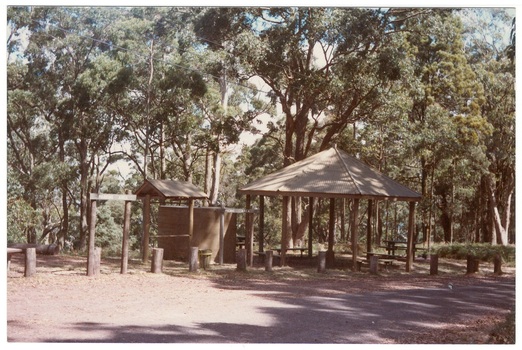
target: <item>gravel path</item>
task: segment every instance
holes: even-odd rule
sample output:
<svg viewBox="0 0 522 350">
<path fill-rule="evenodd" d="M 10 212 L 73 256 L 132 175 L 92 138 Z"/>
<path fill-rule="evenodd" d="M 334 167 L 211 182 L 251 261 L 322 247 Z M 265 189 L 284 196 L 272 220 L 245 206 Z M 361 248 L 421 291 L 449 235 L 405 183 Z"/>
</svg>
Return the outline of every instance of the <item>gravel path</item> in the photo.
<svg viewBox="0 0 522 350">
<path fill-rule="evenodd" d="M 233 271 L 221 274 L 202 273 L 194 275 L 179 273 L 152 274 L 138 271 L 123 276 L 113 271 L 92 278 L 64 268 L 41 272 L 30 278 L 21 277 L 15 263 L 7 277 L 7 338 L 9 342 L 197 343 L 349 343 L 368 344 L 401 343 L 416 335 L 462 325 L 487 316 L 505 316 L 513 307 L 515 300 L 515 275 L 500 277 L 488 276 L 455 278 L 451 276 L 370 276 L 366 274 L 345 272 L 325 277 L 313 274 L 297 277 L 280 270 L 266 278 L 262 273 L 244 274 Z M 449 282 L 453 283 L 453 289 L 448 288 Z"/>
</svg>

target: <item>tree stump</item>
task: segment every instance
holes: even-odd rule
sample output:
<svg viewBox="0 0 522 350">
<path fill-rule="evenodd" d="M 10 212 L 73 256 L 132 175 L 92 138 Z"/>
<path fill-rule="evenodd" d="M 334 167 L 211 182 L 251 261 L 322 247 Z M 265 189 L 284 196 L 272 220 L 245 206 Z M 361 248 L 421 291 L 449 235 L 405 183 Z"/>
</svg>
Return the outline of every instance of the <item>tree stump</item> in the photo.
<svg viewBox="0 0 522 350">
<path fill-rule="evenodd" d="M 25 253 L 25 264 L 24 275 L 25 277 L 29 277 L 35 274 L 36 272 L 36 249 L 34 248 L 26 248 Z"/>
<path fill-rule="evenodd" d="M 198 263 L 199 255 L 198 257 L 199 249 L 198 247 L 192 247 L 190 248 L 189 257 L 189 271 L 192 272 L 196 272 L 198 269 L 199 268 Z"/>
<path fill-rule="evenodd" d="M 437 275 L 438 273 L 438 254 L 431 254 L 430 257 L 430 275 Z"/>
<path fill-rule="evenodd" d="M 154 273 L 162 273 L 163 261 L 163 257 L 164 249 L 160 248 L 154 248 L 152 253 L 151 272 Z"/>
<path fill-rule="evenodd" d="M 325 251 L 319 251 L 318 254 L 318 267 L 317 271 L 321 273 L 324 273 L 326 270 L 326 256 L 327 252 Z"/>
<path fill-rule="evenodd" d="M 242 271 L 246 271 L 247 267 L 247 258 L 246 249 L 242 248 L 238 250 L 238 251 L 237 270 Z"/>
<path fill-rule="evenodd" d="M 370 257 L 370 261 L 369 272 L 372 274 L 376 274 L 378 273 L 378 269 L 379 257 L 377 256 L 372 256 Z"/>
<path fill-rule="evenodd" d="M 500 254 L 496 254 L 493 261 L 494 263 L 494 273 L 500 275 L 503 273 L 502 270 L 502 258 Z"/>
<path fill-rule="evenodd" d="M 272 272 L 273 256 L 273 251 L 271 250 L 269 250 L 265 252 L 265 271 L 270 272 Z"/>
</svg>

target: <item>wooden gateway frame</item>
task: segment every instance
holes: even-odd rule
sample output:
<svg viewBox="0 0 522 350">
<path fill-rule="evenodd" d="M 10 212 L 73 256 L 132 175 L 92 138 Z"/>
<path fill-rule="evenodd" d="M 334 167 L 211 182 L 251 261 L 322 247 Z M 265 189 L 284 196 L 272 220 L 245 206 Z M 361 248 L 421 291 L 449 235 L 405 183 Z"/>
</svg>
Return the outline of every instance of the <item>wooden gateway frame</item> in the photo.
<svg viewBox="0 0 522 350">
<path fill-rule="evenodd" d="M 127 273 L 128 259 L 128 243 L 130 228 L 131 201 L 136 201 L 136 195 L 130 194 L 129 190 L 126 194 L 110 194 L 90 193 L 91 211 L 89 233 L 88 257 L 87 262 L 87 276 L 91 276 L 96 275 L 99 271 L 99 265 L 101 257 L 101 248 L 95 248 L 95 229 L 97 213 L 97 200 L 116 200 L 125 202 L 124 213 L 124 220 L 122 246 L 121 270 L 121 274 Z"/>
</svg>

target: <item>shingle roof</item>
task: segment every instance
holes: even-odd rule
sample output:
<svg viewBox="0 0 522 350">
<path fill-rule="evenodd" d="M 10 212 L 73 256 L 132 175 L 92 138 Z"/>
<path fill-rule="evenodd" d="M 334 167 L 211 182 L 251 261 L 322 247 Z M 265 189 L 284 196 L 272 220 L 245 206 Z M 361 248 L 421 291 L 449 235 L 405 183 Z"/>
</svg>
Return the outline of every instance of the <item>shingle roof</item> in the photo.
<svg viewBox="0 0 522 350">
<path fill-rule="evenodd" d="M 359 198 L 392 199 L 411 201 L 418 201 L 422 198 L 420 194 L 397 182 L 344 152 L 334 147 L 288 166 L 249 184 L 239 190 L 243 194 L 274 196 L 286 196 L 321 197 L 327 198 L 338 197 Z"/>
<path fill-rule="evenodd" d="M 165 199 L 204 199 L 209 197 L 206 194 L 194 185 L 192 183 L 173 180 L 146 179 L 144 183 L 134 193 L 139 197 L 143 197 L 150 194 L 153 197 L 157 197 Z"/>
</svg>

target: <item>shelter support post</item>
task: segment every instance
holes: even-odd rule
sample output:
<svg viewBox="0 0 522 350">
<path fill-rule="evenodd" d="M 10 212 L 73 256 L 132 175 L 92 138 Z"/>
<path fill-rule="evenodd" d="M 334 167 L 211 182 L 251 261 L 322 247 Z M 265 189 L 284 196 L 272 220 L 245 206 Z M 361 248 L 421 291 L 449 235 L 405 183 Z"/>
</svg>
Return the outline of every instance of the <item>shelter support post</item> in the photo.
<svg viewBox="0 0 522 350">
<path fill-rule="evenodd" d="M 351 244 L 352 248 L 352 267 L 353 271 L 356 271 L 357 267 L 358 245 L 358 238 L 357 221 L 359 205 L 359 200 L 360 199 L 356 198 L 353 201 L 353 208 L 351 218 L 352 221 L 351 226 L 351 230 L 352 230 L 351 234 L 352 240 Z"/>
<path fill-rule="evenodd" d="M 329 218 L 329 226 L 328 245 L 328 249 L 326 255 L 326 264 L 327 268 L 332 268 L 335 264 L 335 256 L 333 248 L 334 244 L 335 236 L 335 199 L 330 197 Z"/>
<path fill-rule="evenodd" d="M 123 228 L 122 247 L 121 268 L 120 273 L 123 274 L 127 273 L 128 265 L 128 254 L 129 238 L 130 228 L 131 206 L 131 201 L 125 201 L 124 208 L 124 224 Z M 125 194 L 131 194 L 131 190 L 127 190 Z"/>
<path fill-rule="evenodd" d="M 288 247 L 288 237 L 289 229 L 288 225 L 289 223 L 288 216 L 290 212 L 289 207 L 290 202 L 288 197 L 284 195 L 282 206 L 283 206 L 282 211 L 283 211 L 282 216 L 282 233 L 281 244 L 280 265 L 285 267 L 286 261 L 286 250 Z"/>
<path fill-rule="evenodd" d="M 96 200 L 90 200 L 90 217 L 89 236 L 88 253 L 87 272 L 87 276 L 93 276 L 95 273 L 95 230 L 97 210 L 97 204 Z"/>
<path fill-rule="evenodd" d="M 224 239 L 225 231 L 224 233 L 225 219 L 225 208 L 223 203 L 219 214 L 220 216 L 220 223 L 219 244 L 219 264 L 223 266 L 224 260 Z"/>
<path fill-rule="evenodd" d="M 408 225 L 407 248 L 407 252 L 406 271 L 409 272 L 411 271 L 413 264 L 414 255 L 413 248 L 414 233 L 415 219 L 415 205 L 416 203 L 412 201 L 409 205 L 409 220 Z"/>
<path fill-rule="evenodd" d="M 367 226 L 367 253 L 373 252 L 372 251 L 372 224 L 373 204 L 373 200 L 368 200 L 368 207 Z"/>
<path fill-rule="evenodd" d="M 251 196 L 247 194 L 246 199 L 246 206 L 247 212 L 245 216 L 246 224 L 245 226 L 246 230 L 246 240 L 245 244 L 246 250 L 247 265 L 251 267 L 253 264 L 253 213 L 250 212 L 251 206 Z"/>
<path fill-rule="evenodd" d="M 143 215 L 143 229 L 142 252 L 142 262 L 146 262 L 148 258 L 149 252 L 149 246 L 150 224 L 150 205 L 151 197 L 148 193 L 144 198 Z"/>
<path fill-rule="evenodd" d="M 264 252 L 264 196 L 260 196 L 259 199 L 260 206 L 259 219 L 259 227 L 258 240 L 259 246 L 258 251 L 260 252 Z"/>
<path fill-rule="evenodd" d="M 312 259 L 313 249 L 313 215 L 314 215 L 313 211 L 314 201 L 314 197 L 309 197 L 309 207 L 308 211 L 309 217 L 308 238 L 308 257 Z"/>
<path fill-rule="evenodd" d="M 189 244 L 189 249 L 192 249 L 194 242 L 193 244 L 194 224 L 194 201 L 193 199 L 189 199 L 188 204 L 188 212 L 189 210 L 188 217 L 188 224 Z"/>
</svg>

